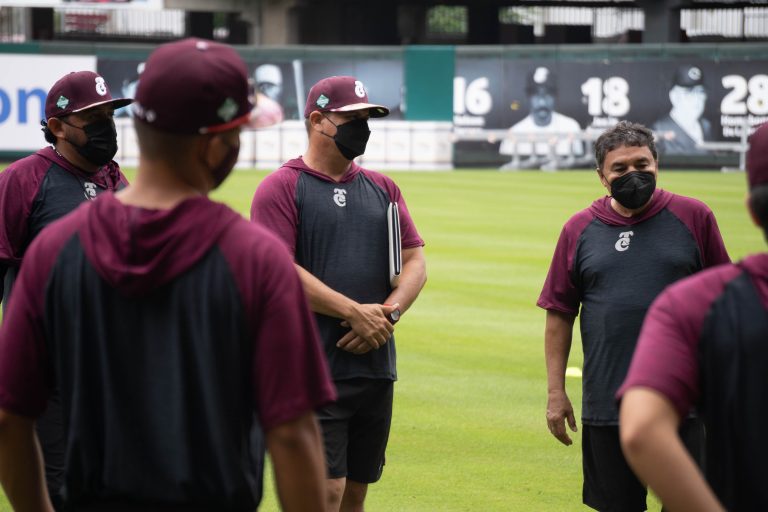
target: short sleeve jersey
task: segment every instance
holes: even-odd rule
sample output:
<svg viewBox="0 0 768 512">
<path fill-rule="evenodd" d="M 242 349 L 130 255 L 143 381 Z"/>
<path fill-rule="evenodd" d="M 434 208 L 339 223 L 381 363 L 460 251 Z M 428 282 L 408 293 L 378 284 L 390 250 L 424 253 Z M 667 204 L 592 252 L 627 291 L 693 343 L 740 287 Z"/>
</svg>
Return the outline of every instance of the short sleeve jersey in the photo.
<svg viewBox="0 0 768 512">
<path fill-rule="evenodd" d="M 20 263 L 27 248 L 36 235 L 47 225 L 72 211 L 84 201 L 92 200 L 103 192 L 119 190 L 128 184 L 114 160 L 92 175 L 74 166 L 61 156 L 51 147 L 47 147 L 26 158 L 16 161 L 0 174 L 0 267 L 9 269 L 5 278 L 4 299 L 8 297 Z"/>
<path fill-rule="evenodd" d="M 764 461 L 768 458 L 768 449 L 763 430 L 768 417 L 768 394 L 765 389 L 768 372 L 768 253 L 750 256 L 739 264 L 723 265 L 700 273 L 671 286 L 656 299 L 646 317 L 627 378 L 617 394 L 619 398 L 631 388 L 642 387 L 655 390 L 667 398 L 682 418 L 693 405 L 703 415 L 707 431 L 707 480 L 728 510 L 768 510 L 768 489 L 765 485 Z"/>
<path fill-rule="evenodd" d="M 633 218 L 622 217 L 611 208 L 609 196 L 595 201 L 592 206 L 574 215 L 564 226 L 542 291 L 537 304 L 543 308 L 581 316 L 580 325 L 584 353 L 582 422 L 593 425 L 614 425 L 618 423 L 618 410 L 613 396 L 626 375 L 645 313 L 653 300 L 666 286 L 703 268 L 730 261 L 711 210 L 699 201 L 657 189 L 648 209 Z"/>
<path fill-rule="evenodd" d="M 29 248 L 0 331 L 0 408 L 33 418 L 42 414 L 51 388 L 55 386 L 61 397 L 67 447 L 64 494 L 69 504 L 90 500 L 122 500 L 129 496 L 132 502 L 206 506 L 211 510 L 255 510 L 260 482 L 250 471 L 249 433 L 255 420 L 266 432 L 336 398 L 309 307 L 289 254 L 273 235 L 228 208 L 204 198 L 189 199 L 168 212 L 123 206 L 110 194 L 83 206 L 42 232 Z M 103 218 L 113 218 L 117 229 L 103 228 Z M 146 255 L 141 265 L 132 263 L 138 251 Z"/>
<path fill-rule="evenodd" d="M 294 159 L 266 177 L 256 190 L 251 209 L 251 219 L 274 231 L 287 245 L 297 263 L 332 289 L 360 303 L 383 303 L 392 291 L 389 280 L 387 209 L 392 201 L 399 205 L 402 249 L 413 248 L 424 244 L 417 231 L 400 190 L 391 179 L 379 173 L 364 169 L 352 163 L 346 174 L 337 182 L 324 174 L 307 167 L 301 159 Z M 335 346 L 349 329 L 340 325 L 340 319 L 320 314 L 315 314 L 334 380 L 360 377 L 396 380 L 396 359 L 394 335 L 383 348 L 357 356 Z"/>
</svg>

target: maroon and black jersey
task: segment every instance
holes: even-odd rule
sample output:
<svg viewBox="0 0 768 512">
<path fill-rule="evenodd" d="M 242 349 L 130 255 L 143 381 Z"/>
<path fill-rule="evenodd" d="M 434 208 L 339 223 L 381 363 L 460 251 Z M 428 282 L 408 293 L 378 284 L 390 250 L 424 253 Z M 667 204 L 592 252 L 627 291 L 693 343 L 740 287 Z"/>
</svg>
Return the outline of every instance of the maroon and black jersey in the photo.
<svg viewBox="0 0 768 512">
<path fill-rule="evenodd" d="M 391 201 L 399 204 L 402 249 L 424 246 L 399 189 L 393 181 L 385 175 L 364 169 L 353 163 L 338 182 L 324 174 L 310 168 L 299 158 L 290 161 L 262 181 L 255 194 L 251 209 L 251 219 L 269 228 L 287 244 L 297 263 L 332 289 L 360 303 L 383 303 L 392 291 L 389 280 L 387 210 Z M 335 343 L 350 330 L 341 326 L 340 319 L 320 314 L 315 314 L 333 377 L 337 380 L 360 377 L 396 380 L 395 347 L 394 336 L 380 349 L 357 355 L 338 348 Z"/>
<path fill-rule="evenodd" d="M 639 215 L 629 218 L 619 215 L 610 205 L 611 197 L 599 198 L 588 208 L 576 214 L 565 224 L 559 239 L 547 278 L 537 304 L 541 307 L 575 315 L 581 313 L 580 326 L 584 353 L 582 422 L 593 425 L 618 425 L 618 413 L 614 395 L 626 375 L 646 311 L 654 299 L 667 285 L 707 267 L 730 261 L 711 210 L 699 201 L 657 189 L 649 207 Z"/>
<path fill-rule="evenodd" d="M 249 436 L 254 418 L 265 431 L 296 418 L 334 399 L 334 390 L 300 280 L 285 248 L 273 235 L 225 206 L 201 197 L 186 200 L 170 210 L 149 210 L 124 205 L 107 193 L 42 231 L 27 251 L 0 333 L 0 408 L 33 418 L 43 412 L 50 390 L 55 386 L 61 395 L 66 443 L 64 498 L 75 510 L 79 504 L 116 502 L 141 507 L 168 505 L 182 509 L 255 510 L 259 481 L 251 466 Z"/>
<path fill-rule="evenodd" d="M 768 444 L 765 440 L 764 427 L 768 419 L 768 394 L 766 390 L 768 375 L 768 252 L 749 257 L 740 263 L 720 266 L 700 273 L 671 286 L 660 295 L 649 310 L 627 378 L 616 396 L 620 397 L 631 387 L 643 387 L 653 389 L 667 397 L 682 418 L 695 404 L 705 422 L 707 434 L 706 476 L 715 493 L 728 510 L 739 511 L 768 510 L 768 491 L 764 461 L 768 458 Z"/>
<path fill-rule="evenodd" d="M 93 174 L 80 170 L 60 156 L 52 147 L 48 147 L 13 163 L 0 176 L 0 271 L 0 283 L 4 282 L 3 299 L 7 299 L 24 253 L 31 242 L 44 227 L 72 211 L 84 201 L 91 200 L 106 191 L 115 191 L 128 185 L 116 162 L 112 161 Z"/>
</svg>

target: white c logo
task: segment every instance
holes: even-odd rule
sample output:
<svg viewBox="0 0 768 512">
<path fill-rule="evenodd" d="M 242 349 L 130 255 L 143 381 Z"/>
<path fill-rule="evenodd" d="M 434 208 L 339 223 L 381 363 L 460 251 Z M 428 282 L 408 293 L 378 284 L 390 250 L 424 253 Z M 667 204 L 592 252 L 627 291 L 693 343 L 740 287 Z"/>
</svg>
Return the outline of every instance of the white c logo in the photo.
<svg viewBox="0 0 768 512">
<path fill-rule="evenodd" d="M 346 190 L 337 188 L 335 188 L 333 198 L 334 202 L 340 207 L 346 207 Z"/>
<path fill-rule="evenodd" d="M 633 230 L 628 232 L 623 232 L 619 234 L 619 238 L 615 244 L 615 249 L 620 252 L 628 250 L 630 243 L 630 236 L 633 236 Z"/>
<path fill-rule="evenodd" d="M 363 98 L 366 96 L 365 88 L 362 82 L 358 80 L 359 81 L 355 81 L 355 93 L 358 97 Z"/>
<path fill-rule="evenodd" d="M 96 84 L 95 88 L 97 93 L 101 96 L 102 96 L 106 95 L 108 91 L 105 82 L 105 80 L 101 77 L 100 76 L 95 79 Z"/>
</svg>

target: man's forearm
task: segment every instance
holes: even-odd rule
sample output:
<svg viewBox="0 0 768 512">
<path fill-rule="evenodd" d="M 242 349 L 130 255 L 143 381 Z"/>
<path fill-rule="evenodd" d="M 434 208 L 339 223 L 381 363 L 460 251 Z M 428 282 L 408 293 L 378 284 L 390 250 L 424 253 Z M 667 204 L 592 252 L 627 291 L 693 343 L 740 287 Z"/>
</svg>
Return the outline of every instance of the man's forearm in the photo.
<svg viewBox="0 0 768 512">
<path fill-rule="evenodd" d="M 399 308 L 401 313 L 406 311 L 414 302 L 427 281 L 426 264 L 422 246 L 403 251 L 403 258 L 404 262 L 398 285 L 390 294 L 386 300 L 386 304 L 399 304 Z"/>
<path fill-rule="evenodd" d="M 271 429 L 266 435 L 268 449 L 273 465 L 278 494 L 282 510 L 289 512 L 296 511 L 323 510 L 326 503 L 326 471 L 322 440 L 317 422 L 312 413 L 308 413 L 298 419 Z"/>
<path fill-rule="evenodd" d="M 312 311 L 321 314 L 338 318 L 345 319 L 349 317 L 356 302 L 329 287 L 308 271 L 299 265 L 295 264 Z"/>
<path fill-rule="evenodd" d="M 6 495 L 14 510 L 18 512 L 33 511 L 52 511 L 45 484 L 42 457 L 34 431 L 33 420 L 0 410 L 0 482 Z"/>
<path fill-rule="evenodd" d="M 622 448 L 629 463 L 639 478 L 647 484 L 661 499 L 665 507 L 676 512 L 720 512 L 724 510 L 681 441 L 678 434 L 679 417 L 667 399 L 655 391 L 643 388 L 631 388 L 622 399 L 620 415 L 620 427 Z"/>
<path fill-rule="evenodd" d="M 552 310 L 548 310 L 546 319 L 545 336 L 545 352 L 548 392 L 565 390 L 565 372 L 572 342 L 572 331 L 575 318 L 573 315 Z"/>
</svg>

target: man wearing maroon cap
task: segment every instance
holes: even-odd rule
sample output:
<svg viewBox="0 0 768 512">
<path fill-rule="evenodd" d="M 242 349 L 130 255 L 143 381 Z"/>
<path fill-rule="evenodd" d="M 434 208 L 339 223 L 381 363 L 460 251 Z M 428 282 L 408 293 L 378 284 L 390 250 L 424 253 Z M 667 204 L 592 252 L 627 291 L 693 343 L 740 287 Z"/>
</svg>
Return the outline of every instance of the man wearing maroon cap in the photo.
<svg viewBox="0 0 768 512">
<path fill-rule="evenodd" d="M 141 157 L 135 183 L 116 194 L 105 194 L 45 229 L 29 248 L 0 332 L 0 482 L 16 510 L 49 510 L 32 422 L 45 408 L 50 388 L 60 389 L 66 445 L 62 494 L 66 510 L 137 511 L 256 510 L 261 496 L 261 473 L 252 460 L 252 429 L 263 429 L 274 466 L 279 496 L 284 510 L 319 510 L 326 499 L 321 436 L 312 410 L 336 397 L 305 296 L 289 255 L 276 237 L 225 206 L 209 200 L 206 195 L 226 178 L 238 158 L 240 127 L 248 121 L 251 109 L 245 64 L 231 47 L 194 38 L 160 46 L 148 59 L 136 96 L 134 121 Z"/>
<path fill-rule="evenodd" d="M 768 416 L 768 394 L 765 389 L 768 369 L 768 251 L 744 258 L 738 263 L 715 267 L 670 286 L 656 299 L 646 317 L 627 378 L 617 395 L 621 400 L 621 435 L 623 449 L 633 469 L 673 511 L 745 511 L 768 510 L 768 492 L 766 466 L 768 451 L 764 431 Z M 749 191 L 747 206 L 754 223 L 760 227 L 768 241 L 768 125 L 763 125 L 750 137 L 747 164 Z M 677 436 L 677 426 L 693 405 L 705 421 L 707 436 L 705 475 L 701 473 L 683 449 Z"/>
<path fill-rule="evenodd" d="M 112 97 L 103 78 L 90 70 L 68 73 L 54 84 L 47 95 L 45 113 L 47 120 L 41 122 L 46 141 L 52 145 L 12 164 L 0 176 L 0 298 L 5 308 L 22 260 L 30 243 L 45 226 L 73 210 L 81 203 L 93 199 L 105 191 L 116 191 L 128 183 L 113 158 L 117 150 L 117 136 L 113 118 L 114 110 L 131 103 L 131 99 L 116 99 Z M 36 424 L 44 455 L 48 488 L 55 505 L 59 500 L 58 496 L 63 480 L 64 447 L 58 398 L 54 394 L 46 412 Z"/>
<path fill-rule="evenodd" d="M 393 383 L 396 378 L 394 324 L 416 299 L 426 279 L 423 245 L 400 191 L 390 178 L 357 165 L 351 160 L 364 153 L 369 134 L 367 118 L 387 116 L 386 107 L 370 103 L 363 83 L 353 77 L 337 76 L 321 80 L 310 89 L 304 112 L 310 145 L 304 156 L 287 162 L 259 185 L 252 203 L 251 218 L 273 230 L 290 248 L 316 318 L 339 397 L 338 401 L 318 411 L 324 436 L 329 482 L 330 510 L 362 510 L 368 485 L 381 477 L 392 412 Z M 391 243 L 395 245 L 397 255 L 402 246 L 402 272 L 397 283 L 390 279 L 389 260 Z M 400 236 L 388 237 L 388 210 L 399 210 Z"/>
</svg>

